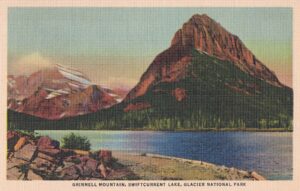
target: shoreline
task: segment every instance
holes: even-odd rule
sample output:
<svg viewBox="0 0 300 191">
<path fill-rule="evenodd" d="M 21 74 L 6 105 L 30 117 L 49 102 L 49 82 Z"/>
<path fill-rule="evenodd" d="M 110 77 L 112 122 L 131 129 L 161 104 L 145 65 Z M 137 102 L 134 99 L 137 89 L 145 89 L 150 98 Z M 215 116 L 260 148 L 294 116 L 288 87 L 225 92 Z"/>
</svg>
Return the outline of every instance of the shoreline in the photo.
<svg viewBox="0 0 300 191">
<path fill-rule="evenodd" d="M 113 150 L 113 156 L 115 156 L 119 162 L 123 164 L 128 165 L 131 170 L 139 176 L 144 176 L 146 180 L 156 180 L 156 176 L 167 176 L 161 179 L 174 180 L 260 180 L 267 180 L 264 176 L 252 170 L 252 172 L 232 167 L 227 167 L 223 165 L 219 165 L 203 161 L 176 157 L 171 156 L 148 153 L 137 153 L 131 152 L 117 151 Z M 157 167 L 166 169 L 173 168 L 171 173 L 165 173 L 164 170 L 159 170 Z M 176 165 L 185 166 L 184 172 L 180 172 L 180 168 Z M 150 167 L 150 172 L 145 171 Z M 192 176 L 193 178 L 185 179 Z M 162 166 L 159 164 L 164 164 Z"/>
</svg>

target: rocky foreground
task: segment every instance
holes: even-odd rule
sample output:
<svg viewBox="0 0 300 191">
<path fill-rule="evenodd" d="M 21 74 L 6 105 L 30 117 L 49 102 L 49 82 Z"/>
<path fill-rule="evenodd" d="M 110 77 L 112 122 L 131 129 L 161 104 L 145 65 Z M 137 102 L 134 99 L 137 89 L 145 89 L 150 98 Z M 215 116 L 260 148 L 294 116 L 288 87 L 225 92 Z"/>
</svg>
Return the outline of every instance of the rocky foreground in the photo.
<svg viewBox="0 0 300 191">
<path fill-rule="evenodd" d="M 7 134 L 8 144 L 7 167 L 7 180 L 95 180 L 99 179 L 104 180 L 131 180 L 135 179 L 152 180 L 244 180 L 263 180 L 265 178 L 255 172 L 249 172 L 204 162 L 164 156 L 148 154 L 130 154 L 123 152 L 114 152 L 114 158 L 110 150 L 101 150 L 92 152 L 80 150 L 75 150 L 60 148 L 60 143 L 45 136 L 37 137 L 10 130 Z"/>
</svg>

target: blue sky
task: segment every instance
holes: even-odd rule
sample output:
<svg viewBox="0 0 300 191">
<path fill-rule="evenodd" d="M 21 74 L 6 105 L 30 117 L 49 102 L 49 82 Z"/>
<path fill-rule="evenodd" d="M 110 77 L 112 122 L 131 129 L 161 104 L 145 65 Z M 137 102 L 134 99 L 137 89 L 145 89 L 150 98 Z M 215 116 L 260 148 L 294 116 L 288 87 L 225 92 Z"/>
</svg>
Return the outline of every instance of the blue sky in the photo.
<svg viewBox="0 0 300 191">
<path fill-rule="evenodd" d="M 13 71 L 14 65 L 27 56 L 37 55 L 41 59 L 74 66 L 90 74 L 90 78 L 100 83 L 109 83 L 108 78 L 119 79 L 127 79 L 134 85 L 156 55 L 168 47 L 175 32 L 194 14 L 201 14 L 205 13 L 211 17 L 232 33 L 238 35 L 248 48 L 252 50 L 257 57 L 278 74 L 281 80 L 288 80 L 284 83 L 291 84 L 292 54 L 292 10 L 288 8 L 9 8 L 8 31 L 8 40 L 9 72 Z"/>
</svg>

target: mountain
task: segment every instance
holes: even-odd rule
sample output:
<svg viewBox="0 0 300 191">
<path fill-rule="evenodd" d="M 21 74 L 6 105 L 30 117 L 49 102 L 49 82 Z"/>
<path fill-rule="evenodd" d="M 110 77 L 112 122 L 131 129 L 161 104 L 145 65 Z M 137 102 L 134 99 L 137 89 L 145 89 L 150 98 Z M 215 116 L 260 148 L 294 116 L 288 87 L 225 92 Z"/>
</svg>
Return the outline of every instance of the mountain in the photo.
<svg viewBox="0 0 300 191">
<path fill-rule="evenodd" d="M 140 79 L 137 85 L 130 91 L 122 102 L 105 109 L 89 114 L 52 121 L 29 117 L 21 113 L 9 111 L 8 118 L 9 123 L 13 128 L 19 119 L 23 123 L 16 125 L 26 128 L 53 129 L 98 129 L 119 129 L 142 128 L 154 130 L 170 130 L 185 129 L 199 130 L 209 128 L 288 128 L 292 128 L 293 110 L 293 90 L 280 82 L 274 73 L 255 56 L 237 36 L 230 33 L 218 23 L 206 15 L 193 15 L 175 34 L 168 49 L 157 55 Z"/>
<path fill-rule="evenodd" d="M 194 49 L 198 51 L 217 58 L 220 60 L 225 60 L 230 61 L 242 71 L 256 78 L 264 80 L 270 84 L 281 87 L 283 86 L 279 81 L 275 74 L 258 60 L 253 54 L 243 43 L 237 36 L 230 33 L 219 24 L 205 14 L 201 15 L 195 15 L 178 30 L 172 40 L 171 45 L 168 49 L 158 55 L 147 70 L 142 76 L 140 81 L 132 91 L 130 92 L 125 100 L 129 100 L 144 95 L 151 85 L 161 82 L 170 82 L 177 81 L 185 77 L 187 66 L 192 60 L 191 50 Z"/>
<path fill-rule="evenodd" d="M 59 119 L 64 117 L 80 115 L 97 111 L 101 109 L 110 107 L 115 104 L 121 102 L 121 97 L 114 92 L 114 91 L 107 88 L 103 88 L 92 83 L 84 74 L 77 70 L 60 65 L 55 65 L 55 66 L 43 69 L 34 73 L 27 77 L 25 76 L 8 76 L 8 108 L 20 112 L 48 119 Z"/>
<path fill-rule="evenodd" d="M 266 67 L 245 45 L 237 36 L 232 34 L 212 19 L 205 14 L 201 15 L 198 14 L 191 17 L 175 34 L 171 42 L 170 47 L 161 53 L 155 58 L 141 78 L 139 82 L 129 93 L 123 102 L 125 112 L 149 109 L 154 109 L 162 116 L 186 116 L 182 113 L 187 113 L 188 117 L 196 113 L 200 112 L 202 116 L 212 117 L 218 120 L 225 121 L 222 126 L 226 126 L 233 121 L 242 121 L 247 126 L 257 127 L 261 120 L 275 121 L 284 115 L 287 119 L 292 117 L 293 94 L 291 88 L 287 87 L 280 82 L 273 71 Z"/>
</svg>

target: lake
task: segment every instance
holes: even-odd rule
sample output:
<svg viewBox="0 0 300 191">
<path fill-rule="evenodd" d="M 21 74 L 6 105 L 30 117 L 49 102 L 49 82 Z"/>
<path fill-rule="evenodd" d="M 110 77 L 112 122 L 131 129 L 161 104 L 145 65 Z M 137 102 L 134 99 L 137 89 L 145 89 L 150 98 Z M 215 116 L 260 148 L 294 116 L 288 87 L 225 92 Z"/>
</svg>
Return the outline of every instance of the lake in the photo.
<svg viewBox="0 0 300 191">
<path fill-rule="evenodd" d="M 293 173 L 293 165 L 292 156 L 293 152 L 292 141 L 292 132 L 170 132 L 148 131 L 88 131 L 84 130 L 74 131 L 68 131 L 54 130 L 48 131 L 35 131 L 41 135 L 48 135 L 52 138 L 61 141 L 63 136 L 72 132 L 85 136 L 90 140 L 92 146 L 91 150 L 95 150 L 104 148 L 112 150 L 117 150 L 129 152 L 150 153 L 165 155 L 184 158 L 204 161 L 227 166 L 251 171 L 255 170 L 269 179 L 276 180 L 291 180 Z"/>
</svg>

